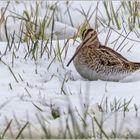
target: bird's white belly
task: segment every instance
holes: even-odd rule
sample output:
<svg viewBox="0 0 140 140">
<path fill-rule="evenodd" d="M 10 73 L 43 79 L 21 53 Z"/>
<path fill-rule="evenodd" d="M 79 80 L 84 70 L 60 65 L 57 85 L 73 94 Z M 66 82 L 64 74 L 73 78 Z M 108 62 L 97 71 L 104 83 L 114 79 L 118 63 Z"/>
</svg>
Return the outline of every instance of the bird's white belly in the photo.
<svg viewBox="0 0 140 140">
<path fill-rule="evenodd" d="M 101 71 L 99 72 L 96 71 L 88 68 L 86 65 L 76 65 L 75 63 L 75 67 L 78 73 L 83 77 L 89 80 L 97 80 L 99 79 L 109 81 L 117 81 L 121 80 L 127 76 L 131 74 L 129 73 L 120 73 L 114 72 L 106 73 Z"/>
</svg>

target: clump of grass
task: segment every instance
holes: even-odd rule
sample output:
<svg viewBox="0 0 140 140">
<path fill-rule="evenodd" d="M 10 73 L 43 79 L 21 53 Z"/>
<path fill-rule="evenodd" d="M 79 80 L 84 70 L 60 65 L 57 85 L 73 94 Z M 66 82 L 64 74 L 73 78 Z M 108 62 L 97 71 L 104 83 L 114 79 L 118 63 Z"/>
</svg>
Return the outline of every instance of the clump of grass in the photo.
<svg viewBox="0 0 140 140">
<path fill-rule="evenodd" d="M 27 10 L 23 12 L 23 15 L 20 15 L 11 11 L 11 15 L 7 16 L 5 20 L 5 33 L 7 41 L 7 46 L 3 55 L 1 56 L 4 56 L 7 52 L 8 51 L 13 51 L 13 55 L 14 54 L 14 50 L 18 51 L 20 49 L 20 45 L 21 43 L 25 43 L 27 44 L 26 53 L 24 57 L 25 60 L 27 57 L 31 57 L 32 59 L 36 61 L 38 58 L 42 58 L 44 54 L 48 56 L 48 59 L 52 57 L 55 55 L 53 60 L 58 59 L 61 61 L 62 61 L 62 54 L 65 50 L 65 59 L 67 54 L 66 47 L 69 41 L 69 39 L 68 38 L 62 50 L 60 49 L 59 44 L 59 40 L 57 40 L 58 44 L 56 49 L 54 49 L 52 45 L 54 33 L 54 26 L 57 4 L 56 2 L 52 7 L 47 6 L 46 12 L 43 18 L 41 20 L 40 17 L 39 12 L 41 3 L 40 2 L 36 2 L 35 10 L 32 6 L 30 6 L 31 8 L 30 12 Z M 20 22 L 20 29 L 19 34 L 18 36 L 14 30 L 14 33 L 10 35 L 7 29 L 7 23 L 9 19 L 10 18 L 11 18 Z M 50 28 L 51 25 L 51 34 L 46 34 L 46 28 Z M 19 39 L 18 43 L 18 47 L 16 47 L 15 41 L 15 37 L 18 37 Z M 66 40 L 66 38 L 63 39 Z"/>
<path fill-rule="evenodd" d="M 131 31 L 135 29 L 135 27 L 140 27 L 140 21 L 139 17 L 140 19 L 138 12 L 139 14 L 139 2 L 137 1 L 125 1 L 121 2 L 120 0 L 119 4 L 120 4 L 118 8 L 116 9 L 114 8 L 113 3 L 112 1 L 105 1 L 103 2 L 104 6 L 105 10 L 106 10 L 106 14 L 108 18 L 108 26 L 110 26 L 112 22 L 112 26 L 113 25 L 115 24 L 118 30 L 122 29 L 123 21 L 129 29 Z M 127 15 L 127 19 L 126 17 Z"/>
<path fill-rule="evenodd" d="M 38 14 L 39 9 L 39 5 L 36 1 L 36 7 L 34 13 L 33 10 L 30 14 L 28 11 L 24 11 L 23 14 L 24 15 L 19 15 L 13 12 L 11 13 L 15 15 L 10 15 L 6 17 L 5 24 L 5 32 L 7 40 L 7 45 L 4 55 L 8 50 L 11 51 L 12 49 L 15 41 L 14 39 L 15 33 L 14 31 L 13 35 L 9 35 L 7 28 L 7 23 L 9 18 L 13 18 L 19 21 L 21 21 L 21 28 L 19 32 L 20 32 L 19 40 L 19 44 L 26 41 L 28 49 L 27 47 L 28 52 L 25 56 L 26 59 L 26 57 L 31 55 L 34 60 L 36 60 L 39 58 L 37 57 L 42 57 L 44 53 L 48 52 L 48 56 L 50 55 L 48 51 L 48 45 L 49 37 L 46 35 L 45 30 L 49 25 L 51 21 L 51 18 L 48 18 L 48 14 L 51 12 L 48 10 L 47 10 L 45 15 L 41 21 L 39 18 L 39 12 Z M 32 18 L 33 17 L 35 18 Z M 19 50 L 19 47 L 18 48 Z M 42 52 L 39 52 L 40 51 Z M 38 56 L 39 55 L 41 56 Z"/>
</svg>

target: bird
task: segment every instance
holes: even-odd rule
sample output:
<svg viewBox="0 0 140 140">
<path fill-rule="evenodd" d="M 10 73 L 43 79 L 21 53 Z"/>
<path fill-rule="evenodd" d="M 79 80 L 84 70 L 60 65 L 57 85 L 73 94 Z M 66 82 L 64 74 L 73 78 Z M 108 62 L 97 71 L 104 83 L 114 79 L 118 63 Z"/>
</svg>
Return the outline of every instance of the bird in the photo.
<svg viewBox="0 0 140 140">
<path fill-rule="evenodd" d="M 74 54 L 68 63 L 67 66 L 69 66 L 72 61 L 78 73 L 84 78 L 91 81 L 98 80 L 111 81 L 115 81 L 117 82 L 123 79 L 137 70 L 140 69 L 140 63 L 130 61 L 114 50 L 110 48 L 107 46 L 101 44 L 99 40 L 97 32 L 92 28 L 88 28 L 88 29 L 83 30 L 81 34 L 82 41 L 80 45 L 77 48 Z"/>
</svg>

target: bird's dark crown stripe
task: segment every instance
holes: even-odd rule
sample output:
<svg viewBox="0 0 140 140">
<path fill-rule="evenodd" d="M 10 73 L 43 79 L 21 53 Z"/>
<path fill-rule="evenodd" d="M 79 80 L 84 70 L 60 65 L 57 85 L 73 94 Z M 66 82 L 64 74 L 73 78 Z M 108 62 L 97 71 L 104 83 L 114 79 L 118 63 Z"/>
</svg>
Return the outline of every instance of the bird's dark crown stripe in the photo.
<svg viewBox="0 0 140 140">
<path fill-rule="evenodd" d="M 90 29 L 83 31 L 83 35 L 82 33 L 83 39 L 84 39 L 89 33 L 93 31 L 93 29 Z"/>
</svg>

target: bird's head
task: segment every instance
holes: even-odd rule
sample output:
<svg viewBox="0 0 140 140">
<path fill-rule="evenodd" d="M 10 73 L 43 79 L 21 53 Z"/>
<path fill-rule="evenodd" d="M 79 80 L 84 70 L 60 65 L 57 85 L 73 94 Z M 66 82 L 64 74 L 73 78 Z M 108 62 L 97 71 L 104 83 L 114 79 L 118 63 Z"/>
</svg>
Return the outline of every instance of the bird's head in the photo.
<svg viewBox="0 0 140 140">
<path fill-rule="evenodd" d="M 70 60 L 67 65 L 67 67 L 76 56 L 83 47 L 91 46 L 95 48 L 99 48 L 100 43 L 98 39 L 97 32 L 92 28 L 91 28 L 88 26 L 87 25 L 85 22 L 80 28 L 79 33 L 80 39 L 81 37 L 82 42 L 79 46 L 77 51 Z"/>
<path fill-rule="evenodd" d="M 91 44 L 92 45 L 93 43 L 93 46 L 97 46 L 98 48 L 99 44 L 99 40 L 97 34 L 97 32 L 92 28 L 91 28 L 89 24 L 85 23 L 80 27 L 79 32 L 79 36 L 82 41 L 87 44 Z"/>
</svg>

